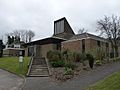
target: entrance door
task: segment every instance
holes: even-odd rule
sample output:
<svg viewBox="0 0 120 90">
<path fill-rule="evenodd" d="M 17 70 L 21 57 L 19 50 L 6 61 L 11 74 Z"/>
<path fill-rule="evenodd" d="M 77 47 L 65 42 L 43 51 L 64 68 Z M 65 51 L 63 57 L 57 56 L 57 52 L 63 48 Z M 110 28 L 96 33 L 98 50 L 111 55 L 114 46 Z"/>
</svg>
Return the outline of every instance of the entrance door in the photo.
<svg viewBox="0 0 120 90">
<path fill-rule="evenodd" d="M 33 46 L 29 46 L 28 49 L 28 56 L 31 56 L 32 55 L 34 51 L 34 47 Z"/>
<path fill-rule="evenodd" d="M 36 45 L 36 55 L 37 57 L 41 57 L 41 46 L 40 45 Z"/>
</svg>

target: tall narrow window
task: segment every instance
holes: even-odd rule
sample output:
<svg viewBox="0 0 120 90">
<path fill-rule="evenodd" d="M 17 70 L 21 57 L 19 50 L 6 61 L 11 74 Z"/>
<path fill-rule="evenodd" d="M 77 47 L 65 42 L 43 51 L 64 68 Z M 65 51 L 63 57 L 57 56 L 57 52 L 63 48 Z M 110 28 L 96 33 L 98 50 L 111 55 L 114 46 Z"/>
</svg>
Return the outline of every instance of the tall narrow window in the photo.
<svg viewBox="0 0 120 90">
<path fill-rule="evenodd" d="M 106 48 L 110 46 L 108 45 L 110 44 L 106 43 Z"/>
<path fill-rule="evenodd" d="M 58 21 L 54 23 L 54 35 L 59 34 L 64 32 L 64 20 L 60 20 L 62 21 Z"/>
<path fill-rule="evenodd" d="M 61 50 L 61 44 L 59 43 L 60 44 L 56 44 L 56 50 Z"/>
<path fill-rule="evenodd" d="M 101 46 L 101 45 L 100 41 L 97 41 L 97 44 L 100 48 Z"/>
<path fill-rule="evenodd" d="M 83 39 L 82 42 L 82 53 L 85 53 L 85 39 Z"/>
<path fill-rule="evenodd" d="M 108 58 L 109 54 L 109 43 L 106 43 L 106 55 Z"/>
</svg>

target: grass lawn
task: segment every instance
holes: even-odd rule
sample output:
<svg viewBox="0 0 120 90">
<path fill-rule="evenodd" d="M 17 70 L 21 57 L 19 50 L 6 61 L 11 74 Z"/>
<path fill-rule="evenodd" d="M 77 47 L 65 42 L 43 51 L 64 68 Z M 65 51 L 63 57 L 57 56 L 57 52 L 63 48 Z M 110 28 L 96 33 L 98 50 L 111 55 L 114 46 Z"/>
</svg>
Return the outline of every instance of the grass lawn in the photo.
<svg viewBox="0 0 120 90">
<path fill-rule="evenodd" d="M 118 73 L 115 73 L 111 75 L 103 80 L 100 81 L 95 84 L 90 86 L 91 87 L 87 87 L 89 88 L 85 90 L 120 90 L 120 72 L 116 72 Z"/>
<path fill-rule="evenodd" d="M 25 75 L 26 75 L 28 67 L 27 69 L 27 66 L 28 65 L 30 58 L 28 57 L 24 57 L 23 68 L 24 69 L 20 69 L 19 66 L 19 64 L 18 57 L 2 57 L 4 58 L 0 58 L 0 68 L 2 68 L 14 73 L 18 75 L 22 75 L 20 74 Z"/>
</svg>

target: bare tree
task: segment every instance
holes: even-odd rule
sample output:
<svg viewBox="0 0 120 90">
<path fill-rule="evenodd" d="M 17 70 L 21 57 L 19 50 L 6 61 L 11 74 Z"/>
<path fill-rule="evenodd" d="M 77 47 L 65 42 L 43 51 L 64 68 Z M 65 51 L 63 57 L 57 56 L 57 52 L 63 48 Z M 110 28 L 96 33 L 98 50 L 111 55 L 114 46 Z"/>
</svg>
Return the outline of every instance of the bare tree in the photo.
<svg viewBox="0 0 120 90">
<path fill-rule="evenodd" d="M 78 34 L 86 33 L 88 31 L 84 28 L 82 28 L 78 30 Z"/>
<path fill-rule="evenodd" d="M 120 35 L 120 17 L 112 15 L 112 17 L 109 17 L 105 16 L 102 20 L 101 18 L 98 22 L 97 20 L 97 30 L 100 31 L 101 35 L 106 35 L 111 44 L 112 51 L 115 57 L 119 56 L 118 55 L 118 50 Z"/>
<path fill-rule="evenodd" d="M 33 31 L 29 30 L 27 34 L 28 34 L 28 42 L 31 42 L 31 40 L 35 35 L 35 33 Z"/>
<path fill-rule="evenodd" d="M 31 40 L 35 35 L 35 33 L 31 30 L 27 30 L 21 29 L 23 30 L 15 30 L 11 33 L 7 33 L 6 35 L 8 38 L 8 36 L 16 38 L 19 38 L 15 40 L 16 43 L 16 40 L 24 41 L 26 43 L 31 42 Z"/>
<path fill-rule="evenodd" d="M 15 37 L 20 37 L 20 33 L 21 34 L 19 30 L 15 30 L 10 34 Z"/>
<path fill-rule="evenodd" d="M 20 37 L 21 41 L 24 41 L 25 43 L 26 31 L 27 30 L 22 30 L 18 31 L 20 32 Z"/>
</svg>

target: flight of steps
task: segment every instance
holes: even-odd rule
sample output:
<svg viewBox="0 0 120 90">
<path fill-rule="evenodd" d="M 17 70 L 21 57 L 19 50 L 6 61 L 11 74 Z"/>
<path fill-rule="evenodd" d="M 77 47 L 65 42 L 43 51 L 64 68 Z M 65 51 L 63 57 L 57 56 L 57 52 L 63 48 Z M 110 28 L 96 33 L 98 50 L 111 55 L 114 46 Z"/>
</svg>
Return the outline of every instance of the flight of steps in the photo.
<svg viewBox="0 0 120 90">
<path fill-rule="evenodd" d="M 33 61 L 31 65 L 31 68 L 30 68 L 28 76 L 49 76 L 49 73 L 47 64 L 45 58 L 35 57 L 34 56 Z"/>
</svg>

